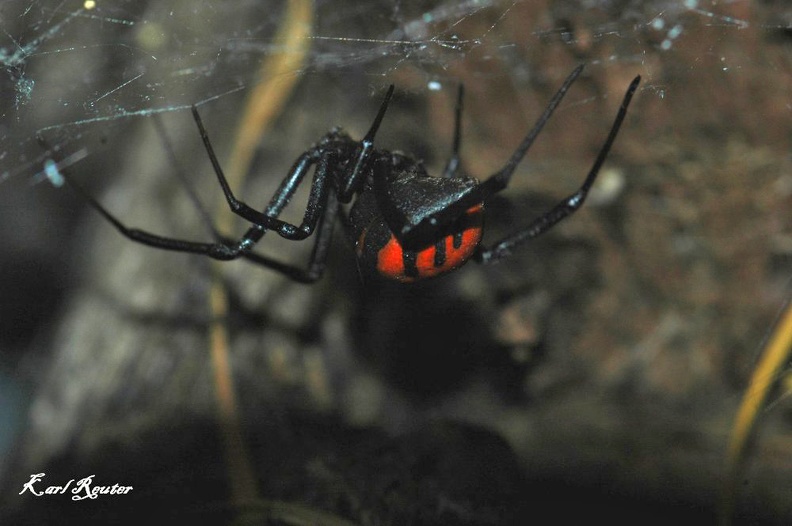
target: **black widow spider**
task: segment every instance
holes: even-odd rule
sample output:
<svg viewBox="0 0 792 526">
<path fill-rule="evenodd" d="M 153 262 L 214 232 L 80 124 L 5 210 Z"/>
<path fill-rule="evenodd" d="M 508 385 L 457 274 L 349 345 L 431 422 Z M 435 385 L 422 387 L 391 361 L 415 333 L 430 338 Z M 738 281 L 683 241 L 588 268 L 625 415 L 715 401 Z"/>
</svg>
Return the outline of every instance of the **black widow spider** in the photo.
<svg viewBox="0 0 792 526">
<path fill-rule="evenodd" d="M 361 268 L 405 283 L 446 273 L 459 267 L 471 258 L 480 263 L 490 263 L 506 257 L 520 244 L 541 234 L 577 210 L 583 203 L 614 141 L 631 99 L 640 81 L 640 75 L 629 85 L 610 131 L 590 171 L 579 189 L 526 227 L 506 237 L 490 248 L 482 247 L 483 204 L 487 198 L 506 187 L 514 171 L 582 69 L 582 64 L 572 71 L 504 167 L 481 183 L 474 178 L 458 175 L 463 90 L 460 86 L 455 113 L 455 128 L 452 153 L 441 178 L 429 176 L 421 162 L 406 154 L 375 149 L 373 142 L 394 90 L 391 84 L 369 131 L 361 141 L 356 141 L 338 128 L 333 129 L 298 158 L 263 212 L 257 211 L 235 197 L 224 175 L 197 110 L 193 105 L 192 112 L 209 158 L 229 206 L 234 213 L 252 224 L 238 242 L 215 232 L 216 242 L 202 243 L 164 237 L 126 226 L 79 186 L 66 179 L 97 211 L 128 239 L 160 249 L 202 254 L 218 260 L 233 260 L 241 257 L 284 274 L 294 280 L 306 283 L 315 282 L 323 274 L 335 220 L 340 218 L 356 251 Z M 316 232 L 316 240 L 306 269 L 290 265 L 250 251 L 269 229 L 289 240 L 302 240 Z M 313 179 L 302 223 L 295 225 L 278 219 L 310 169 L 315 164 Z M 348 212 L 340 205 L 349 203 L 355 200 Z"/>
</svg>

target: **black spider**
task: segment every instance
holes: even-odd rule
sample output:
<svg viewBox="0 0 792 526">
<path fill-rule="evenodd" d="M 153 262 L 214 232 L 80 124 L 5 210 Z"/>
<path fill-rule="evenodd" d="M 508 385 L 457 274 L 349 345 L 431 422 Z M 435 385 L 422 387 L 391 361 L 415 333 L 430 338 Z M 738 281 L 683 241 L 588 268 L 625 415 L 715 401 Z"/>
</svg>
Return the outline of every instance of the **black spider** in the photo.
<svg viewBox="0 0 792 526">
<path fill-rule="evenodd" d="M 579 189 L 530 224 L 487 248 L 481 245 L 484 201 L 506 187 L 514 171 L 582 69 L 582 64 L 568 76 L 535 124 L 503 168 L 482 182 L 458 174 L 463 90 L 460 86 L 457 102 L 452 155 L 442 177 L 429 176 L 422 163 L 405 154 L 375 149 L 373 142 L 394 90 L 391 85 L 369 131 L 360 142 L 337 129 L 331 131 L 299 157 L 264 210 L 258 211 L 235 197 L 227 182 L 196 108 L 192 112 L 221 188 L 232 211 L 252 224 L 238 242 L 216 233 L 216 242 L 202 243 L 164 237 L 126 226 L 67 176 L 66 181 L 125 236 L 134 241 L 161 249 L 202 254 L 218 260 L 232 260 L 240 257 L 282 273 L 298 282 L 311 283 L 323 274 L 335 220 L 340 217 L 350 239 L 355 245 L 361 268 L 403 282 L 436 276 L 458 268 L 471 258 L 480 263 L 489 263 L 508 256 L 518 245 L 546 231 L 579 208 L 583 203 L 612 145 L 640 79 L 639 75 L 629 85 L 610 131 L 590 171 Z M 316 240 L 306 269 L 290 265 L 250 251 L 268 230 L 288 239 L 302 240 L 316 233 Z M 282 221 L 279 217 L 313 165 L 315 167 L 307 205 L 302 222 L 298 225 Z M 348 211 L 340 205 L 352 203 Z"/>
</svg>

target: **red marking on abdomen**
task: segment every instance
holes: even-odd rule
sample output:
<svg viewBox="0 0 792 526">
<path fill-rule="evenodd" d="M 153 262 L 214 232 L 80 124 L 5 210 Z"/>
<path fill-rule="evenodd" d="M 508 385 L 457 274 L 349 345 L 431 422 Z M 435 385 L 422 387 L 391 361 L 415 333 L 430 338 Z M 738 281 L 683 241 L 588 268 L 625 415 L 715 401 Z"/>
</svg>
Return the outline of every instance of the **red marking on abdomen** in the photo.
<svg viewBox="0 0 792 526">
<path fill-rule="evenodd" d="M 384 276 L 402 281 L 410 281 L 405 274 L 404 260 L 404 256 L 402 248 L 395 236 L 391 235 L 391 237 L 387 244 L 378 252 L 377 270 Z"/>
<path fill-rule="evenodd" d="M 453 270 L 461 266 L 472 256 L 482 237 L 483 215 L 483 206 L 479 204 L 468 209 L 462 219 L 462 228 L 461 241 L 458 247 L 454 247 L 454 234 L 448 235 L 441 240 L 445 249 L 445 261 L 439 265 L 435 264 L 436 253 L 437 249 L 436 244 L 431 245 L 420 251 L 415 255 L 417 276 L 408 275 L 405 266 L 404 250 L 397 239 L 392 234 L 389 241 L 378 253 L 377 269 L 383 276 L 403 282 L 409 282 L 437 276 Z"/>
</svg>

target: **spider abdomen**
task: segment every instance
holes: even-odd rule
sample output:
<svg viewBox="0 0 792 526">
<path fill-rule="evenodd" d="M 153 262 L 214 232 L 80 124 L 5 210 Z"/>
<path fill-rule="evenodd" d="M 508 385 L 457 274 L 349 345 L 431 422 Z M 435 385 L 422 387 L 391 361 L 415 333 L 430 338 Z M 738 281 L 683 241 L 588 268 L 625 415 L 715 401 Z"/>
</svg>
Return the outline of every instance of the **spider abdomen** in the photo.
<svg viewBox="0 0 792 526">
<path fill-rule="evenodd" d="M 463 265 L 473 254 L 481 241 L 483 229 L 483 204 L 477 204 L 470 208 L 435 242 L 419 249 L 405 249 L 381 218 L 377 218 L 362 230 L 357 241 L 357 254 L 363 266 L 387 278 L 402 282 L 410 282 L 438 276 L 454 270 Z"/>
</svg>

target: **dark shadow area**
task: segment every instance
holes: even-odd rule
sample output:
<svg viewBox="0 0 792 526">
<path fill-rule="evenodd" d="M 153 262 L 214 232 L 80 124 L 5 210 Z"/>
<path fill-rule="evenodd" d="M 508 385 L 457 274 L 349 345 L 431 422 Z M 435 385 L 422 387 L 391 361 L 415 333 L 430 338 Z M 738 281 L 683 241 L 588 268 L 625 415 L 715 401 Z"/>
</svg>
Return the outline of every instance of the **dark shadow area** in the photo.
<svg viewBox="0 0 792 526">
<path fill-rule="evenodd" d="M 497 364 L 501 353 L 493 340 L 480 306 L 455 293 L 451 283 L 441 279 L 406 287 L 399 284 L 371 280 L 361 292 L 361 299 L 354 325 L 354 333 L 360 336 L 357 347 L 362 357 L 374 366 L 386 380 L 403 391 L 422 398 L 445 393 L 457 387 L 477 369 Z"/>
<path fill-rule="evenodd" d="M 712 511 L 686 502 L 667 502 L 662 495 L 627 495 L 608 492 L 606 480 L 601 487 L 584 486 L 570 480 L 534 479 L 521 471 L 516 456 L 501 438 L 489 431 L 464 424 L 435 423 L 405 436 L 390 437 L 375 429 L 348 427 L 330 417 L 270 415 L 251 425 L 247 436 L 258 475 L 259 492 L 266 500 L 236 509 L 229 502 L 229 491 L 217 428 L 210 422 L 185 420 L 105 447 L 84 457 L 75 451 L 63 456 L 41 471 L 45 476 L 33 486 L 38 491 L 74 480 L 64 494 L 34 496 L 28 491 L 18 496 L 30 475 L 17 474 L 13 480 L 5 480 L 3 524 L 75 524 L 83 522 L 88 513 L 96 524 L 172 524 L 173 520 L 198 521 L 203 524 L 231 524 L 243 514 L 258 524 L 305 524 L 297 519 L 302 513 L 322 513 L 357 524 L 466 525 L 513 525 L 534 523 L 575 524 L 601 519 L 609 524 L 714 524 Z M 71 500 L 80 479 L 93 475 L 92 486 L 132 486 L 132 490 L 122 495 L 100 495 L 95 499 Z M 770 525 L 759 516 L 736 524 Z"/>
</svg>

